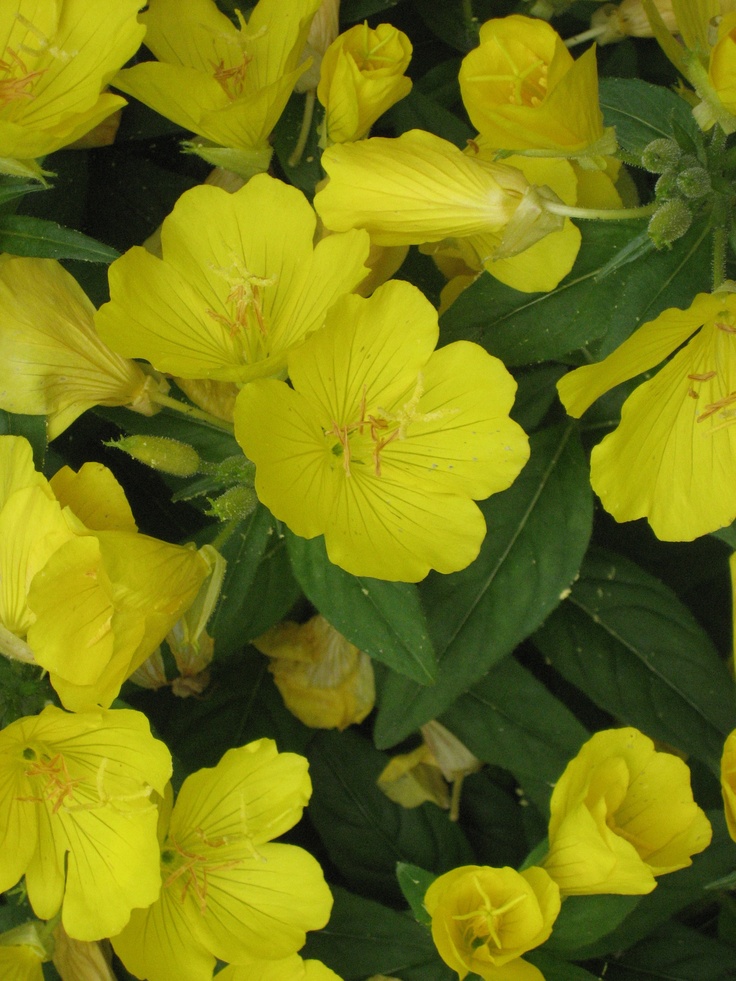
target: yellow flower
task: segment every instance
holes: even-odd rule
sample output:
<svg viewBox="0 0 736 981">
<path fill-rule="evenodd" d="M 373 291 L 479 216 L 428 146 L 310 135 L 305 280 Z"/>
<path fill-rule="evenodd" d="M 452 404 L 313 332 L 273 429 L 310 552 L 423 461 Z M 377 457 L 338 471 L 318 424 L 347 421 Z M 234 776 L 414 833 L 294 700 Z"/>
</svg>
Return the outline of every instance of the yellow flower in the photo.
<svg viewBox="0 0 736 981">
<path fill-rule="evenodd" d="M 672 308 L 645 324 L 602 362 L 576 369 L 558 382 L 559 395 L 569 414 L 578 418 L 598 397 L 616 385 L 649 370 L 677 351 L 653 378 L 640 384 L 624 404 L 620 425 L 593 450 L 591 460 L 591 481 L 605 508 L 620 522 L 646 517 L 656 535 L 663 540 L 689 540 L 730 524 L 736 516 L 736 430 L 733 426 L 736 398 L 736 358 L 732 349 L 736 343 L 736 295 L 727 293 L 699 294 L 687 310 Z"/>
<path fill-rule="evenodd" d="M 372 710 L 375 700 L 374 674 L 370 658 L 347 640 L 321 616 L 317 615 L 304 624 L 286 622 L 273 628 L 252 643 L 271 659 L 269 669 L 288 709 L 306 725 L 311 727 L 342 730 L 352 724 L 361 722 Z"/>
<path fill-rule="evenodd" d="M 53 964 L 63 981 L 117 981 L 108 962 L 102 945 L 98 942 L 78 940 L 68 936 L 61 923 L 53 931 Z"/>
<path fill-rule="evenodd" d="M 532 867 L 520 873 L 509 867 L 499 868 L 470 865 L 455 869 L 437 878 L 430 886 L 423 902 L 432 919 L 432 936 L 442 960 L 457 973 L 460 981 L 472 972 L 487 981 L 545 981 L 540 971 L 520 956 L 548 940 L 560 908 L 559 888 L 542 868 Z"/>
<path fill-rule="evenodd" d="M 721 763 L 721 784 L 725 810 L 726 821 L 729 833 L 732 839 L 736 842 L 736 730 L 730 733 L 725 742 Z"/>
<path fill-rule="evenodd" d="M 187 378 L 241 382 L 283 370 L 288 349 L 322 325 L 326 312 L 337 297 L 353 289 L 367 273 L 363 264 L 369 249 L 368 237 L 363 231 L 330 236 L 312 246 L 317 217 L 300 191 L 264 174 L 253 178 L 233 195 L 216 187 L 200 185 L 183 194 L 162 227 L 163 259 L 135 246 L 111 265 L 109 273 L 111 300 L 97 312 L 96 325 L 102 339 L 124 356 L 146 359 L 160 370 Z"/>
<path fill-rule="evenodd" d="M 16 413 L 47 416 L 48 439 L 53 440 L 86 410 L 96 405 L 124 406 L 146 415 L 151 415 L 159 409 L 152 400 L 158 391 L 167 392 L 168 384 L 145 373 L 139 365 L 116 354 L 101 342 L 94 328 L 94 308 L 73 277 L 55 260 L 17 257 L 2 255 L 0 259 L 0 363 L 4 364 L 0 393 L 0 408 Z"/>
<path fill-rule="evenodd" d="M 265 738 L 227 752 L 215 768 L 200 770 L 185 780 L 166 827 L 161 830 L 161 896 L 149 909 L 134 911 L 128 927 L 112 939 L 114 949 L 129 971 L 150 981 L 209 981 L 217 959 L 236 964 L 288 958 L 305 944 L 305 931 L 325 926 L 333 902 L 317 861 L 301 848 L 271 841 L 296 825 L 312 792 L 305 758 L 289 753 L 278 753 L 274 741 Z"/>
<path fill-rule="evenodd" d="M 223 981 L 342 981 L 338 976 L 321 962 L 313 959 L 304 961 L 298 954 L 294 954 L 282 960 L 255 961 L 242 966 L 227 966 L 216 976 Z"/>
<path fill-rule="evenodd" d="M 593 46 L 575 61 L 555 30 L 543 20 L 516 15 L 487 21 L 480 29 L 480 45 L 463 58 L 459 76 L 462 97 L 473 125 L 491 147 L 517 151 L 541 149 L 567 156 L 581 156 L 615 151 L 612 131 L 604 131 L 602 114 L 599 106 L 596 58 Z"/>
<path fill-rule="evenodd" d="M 390 24 L 379 24 L 374 30 L 366 23 L 355 26 L 337 37 L 327 50 L 323 58 L 317 96 L 325 111 L 322 140 L 323 145 L 358 140 L 366 135 L 375 121 L 395 103 L 406 96 L 412 88 L 411 80 L 403 74 L 411 60 L 412 47 L 408 37 Z"/>
<path fill-rule="evenodd" d="M 95 940 L 120 931 L 127 921 L 133 908 L 148 906 L 158 896 L 160 885 L 157 873 L 157 809 L 151 799 L 152 792 L 162 793 L 171 773 L 171 757 L 165 745 L 152 737 L 146 716 L 128 709 L 70 714 L 50 705 L 37 716 L 19 719 L 0 732 L 0 825 L 3 829 L 0 851 L 0 891 L 13 887 L 24 873 L 29 901 L 37 917 L 50 920 L 61 908 L 62 922 L 69 936 L 83 940 Z"/>
<path fill-rule="evenodd" d="M 141 63 L 116 75 L 114 85 L 206 141 L 192 147 L 213 164 L 221 164 L 246 176 L 267 169 L 271 153 L 267 139 L 285 107 L 296 82 L 309 65 L 298 63 L 319 0 L 259 0 L 246 23 L 238 10 L 238 28 L 216 6 L 213 0 L 189 0 L 183 5 L 177 0 L 151 0 L 141 20 L 147 25 L 146 43 L 159 61 Z"/>
<path fill-rule="evenodd" d="M 98 463 L 86 463 L 77 474 L 65 467 L 49 482 L 34 470 L 30 446 L 23 438 L 4 436 L 0 438 L 0 473 L 6 474 L 6 488 L 0 487 L 0 650 L 4 655 L 44 666 L 65 707 L 77 711 L 112 703 L 125 679 L 150 655 L 197 595 L 210 567 L 209 555 L 138 534 L 124 493 L 110 471 Z"/>
<path fill-rule="evenodd" d="M 508 416 L 516 385 L 501 363 L 472 342 L 455 342 L 433 353 L 438 338 L 437 313 L 415 286 L 395 280 L 382 286 L 370 298 L 344 297 L 329 311 L 326 326 L 290 354 L 288 368 L 293 388 L 277 380 L 259 380 L 243 388 L 235 409 L 235 436 L 256 467 L 255 489 L 263 503 L 296 534 L 309 539 L 324 534 L 330 560 L 353 574 L 391 580 L 418 581 L 432 568 L 445 573 L 466 567 L 477 555 L 486 531 L 483 516 L 473 501 L 503 490 L 513 482 L 529 456 L 526 435 Z"/>
<path fill-rule="evenodd" d="M 0 976 L 6 981 L 44 981 L 42 964 L 45 959 L 33 948 L 23 944 L 4 946 L 0 944 Z"/>
<path fill-rule="evenodd" d="M 702 810 L 693 801 L 688 767 L 678 756 L 656 751 L 652 741 L 633 727 L 601 731 L 592 737 L 568 765 L 552 793 L 549 832 L 550 851 L 543 864 L 564 895 L 581 895 L 605 893 L 639 895 L 653 891 L 657 876 L 691 866 L 691 856 L 704 850 L 711 841 L 711 826 Z"/>
<path fill-rule="evenodd" d="M 122 98 L 102 91 L 114 74 L 137 50 L 146 31 L 136 20 L 143 0 L 122 0 L 112 5 L 106 0 L 5 0 L 0 7 L 0 36 L 3 46 L 0 56 L 0 172 L 39 177 L 42 173 L 34 159 L 54 151 L 79 139 L 126 102 Z"/>
<path fill-rule="evenodd" d="M 395 139 L 376 138 L 328 148 L 321 161 L 331 180 L 315 196 L 314 206 L 327 227 L 336 231 L 364 227 L 370 234 L 371 242 L 378 245 L 419 244 L 475 235 L 499 235 L 494 255 L 514 255 L 563 225 L 563 220 L 545 211 L 539 189 L 532 187 L 519 169 L 466 154 L 449 142 L 420 130 L 412 130 Z"/>
</svg>

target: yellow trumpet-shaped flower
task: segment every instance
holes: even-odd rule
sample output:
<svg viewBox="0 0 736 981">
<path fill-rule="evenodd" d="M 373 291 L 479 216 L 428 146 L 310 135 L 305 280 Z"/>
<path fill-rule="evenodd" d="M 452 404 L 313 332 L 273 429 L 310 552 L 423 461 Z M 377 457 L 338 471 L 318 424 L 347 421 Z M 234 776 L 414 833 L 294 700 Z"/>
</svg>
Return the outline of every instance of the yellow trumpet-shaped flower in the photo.
<svg viewBox="0 0 736 981">
<path fill-rule="evenodd" d="M 0 259 L 0 361 L 4 368 L 0 387 L 0 408 L 16 413 L 47 416 L 48 439 L 53 440 L 86 410 L 96 405 L 125 406 L 145 415 L 151 415 L 159 409 L 152 400 L 157 391 L 168 391 L 168 383 L 145 373 L 138 364 L 113 352 L 101 341 L 94 328 L 94 308 L 72 276 L 55 260 L 17 257 L 2 255 Z"/>
<path fill-rule="evenodd" d="M 273 628 L 252 643 L 271 659 L 269 669 L 288 709 L 307 726 L 342 730 L 352 724 L 361 722 L 372 710 L 375 700 L 374 672 L 370 658 L 344 637 L 319 614 L 304 624 L 287 622 Z"/>
<path fill-rule="evenodd" d="M 315 195 L 315 207 L 327 228 L 337 231 L 364 227 L 375 245 L 419 244 L 475 235 L 499 235 L 494 255 L 514 255 L 563 225 L 562 219 L 545 211 L 539 189 L 532 187 L 519 169 L 464 153 L 448 141 L 420 130 L 412 130 L 395 139 L 378 138 L 330 147 L 324 153 L 321 161 L 331 180 Z"/>
<path fill-rule="evenodd" d="M 157 808 L 150 798 L 153 792 L 161 794 L 172 772 L 171 757 L 164 744 L 152 737 L 147 719 L 140 712 L 117 710 L 70 714 L 50 705 L 37 716 L 19 719 L 0 732 L 0 891 L 13 887 L 24 874 L 30 906 L 41 919 L 51 919 L 59 910 L 67 935 L 82 940 L 96 940 L 122 930 L 133 908 L 149 906 L 157 897 L 161 886 L 157 869 Z"/>
<path fill-rule="evenodd" d="M 591 481 L 605 508 L 620 522 L 646 517 L 657 537 L 667 540 L 690 540 L 731 523 L 736 516 L 736 430 L 733 425 L 736 409 L 736 295 L 724 292 L 698 295 L 687 310 L 669 309 L 645 324 L 602 362 L 576 369 L 558 382 L 560 397 L 571 416 L 580 416 L 596 398 L 616 385 L 655 367 L 674 351 L 674 356 L 650 379 L 640 384 L 624 403 L 620 425 L 593 450 L 591 461 Z"/>
<path fill-rule="evenodd" d="M 5 0 L 0 7 L 0 172 L 22 175 L 41 176 L 35 159 L 76 141 L 126 103 L 121 97 L 103 91 L 115 73 L 137 50 L 146 31 L 136 18 L 143 0 L 121 0 L 112 5 L 106 0 Z"/>
<path fill-rule="evenodd" d="M 141 19 L 147 27 L 146 43 L 159 61 L 142 63 L 117 74 L 114 85 L 208 142 L 193 147 L 207 159 L 248 176 L 257 171 L 267 169 L 271 153 L 267 139 L 285 107 L 296 82 L 309 65 L 298 62 L 320 0 L 259 0 L 246 23 L 238 10 L 238 28 L 217 8 L 213 0 L 189 0 L 183 5 L 177 0 L 152 0 Z"/>
<path fill-rule="evenodd" d="M 317 96 L 325 111 L 323 134 L 323 144 L 339 143 L 361 139 L 380 116 L 411 91 L 412 81 L 403 74 L 411 60 L 412 47 L 408 37 L 390 24 L 379 24 L 374 30 L 366 23 L 354 27 L 337 37 L 327 50 L 323 58 Z"/>
<path fill-rule="evenodd" d="M 126 678 L 149 656 L 195 598 L 212 565 L 206 552 L 169 544 L 138 534 L 124 493 L 110 471 L 98 464 L 86 463 L 77 474 L 65 467 L 49 482 L 34 470 L 30 446 L 22 437 L 0 436 L 0 472 L 6 477 L 4 489 L 0 483 L 0 650 L 3 654 L 45 667 L 65 707 L 79 711 L 112 704 Z"/>
<path fill-rule="evenodd" d="M 690 866 L 691 856 L 704 850 L 711 841 L 711 824 L 692 798 L 689 767 L 677 756 L 656 751 L 652 741 L 633 727 L 599 732 L 587 741 L 556 784 L 551 799 L 549 834 L 550 851 L 543 864 L 564 895 L 611 894 L 647 894 L 657 886 L 655 877 Z"/>
<path fill-rule="evenodd" d="M 345 297 L 329 311 L 326 326 L 290 354 L 288 368 L 293 388 L 277 380 L 259 380 L 243 388 L 235 408 L 235 436 L 256 467 L 255 488 L 262 502 L 296 534 L 308 539 L 323 534 L 330 560 L 353 574 L 393 580 L 418 581 L 432 568 L 445 573 L 466 567 L 476 556 L 486 532 L 483 516 L 473 501 L 503 490 L 513 482 L 529 456 L 526 434 L 508 417 L 516 385 L 502 364 L 477 345 L 459 341 L 432 353 L 438 338 L 437 313 L 416 287 L 396 281 L 382 285 L 369 299 Z"/>
<path fill-rule="evenodd" d="M 255 960 L 279 961 L 292 956 L 304 945 L 306 931 L 325 926 L 333 901 L 317 861 L 301 848 L 271 841 L 297 824 L 312 792 L 305 758 L 289 753 L 279 753 L 273 740 L 262 739 L 226 753 L 215 768 L 200 770 L 185 780 L 167 824 L 161 829 L 161 895 L 148 909 L 134 912 L 126 929 L 112 938 L 113 948 L 130 972 L 149 981 L 209 981 L 217 959 L 236 964 L 248 964 Z"/>
<path fill-rule="evenodd" d="M 162 260 L 137 246 L 112 264 L 109 272 L 111 301 L 100 308 L 95 323 L 102 339 L 124 356 L 144 358 L 160 370 L 187 378 L 241 382 L 283 370 L 288 349 L 323 324 L 325 314 L 337 297 L 353 289 L 367 273 L 363 263 L 369 252 L 369 238 L 363 231 L 329 236 L 313 246 L 316 216 L 301 192 L 263 173 L 232 194 L 212 186 L 198 186 L 183 194 L 162 227 Z"/>
<path fill-rule="evenodd" d="M 555 30 L 546 21 L 517 15 L 487 21 L 480 29 L 480 44 L 463 59 L 459 76 L 462 97 L 472 123 L 491 147 L 509 150 L 547 150 L 551 155 L 580 156 L 613 152 L 615 145 L 611 131 L 604 131 L 602 114 L 599 105 L 595 49 L 591 48 L 575 61 Z"/>
<path fill-rule="evenodd" d="M 522 959 L 521 955 L 547 941 L 560 909 L 559 888 L 542 868 L 532 867 L 520 873 L 508 867 L 496 868 L 470 865 L 457 868 L 437 878 L 430 886 L 423 902 L 432 919 L 432 936 L 440 956 L 455 971 L 461 981 L 471 972 L 488 981 L 543 981 L 543 976 L 537 968 Z"/>
</svg>

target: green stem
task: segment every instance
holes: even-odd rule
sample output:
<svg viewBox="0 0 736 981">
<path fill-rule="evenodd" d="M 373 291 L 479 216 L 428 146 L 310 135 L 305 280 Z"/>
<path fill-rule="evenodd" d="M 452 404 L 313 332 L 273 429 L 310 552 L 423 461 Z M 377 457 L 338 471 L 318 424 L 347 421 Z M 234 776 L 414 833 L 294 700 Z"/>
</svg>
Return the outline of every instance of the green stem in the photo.
<svg viewBox="0 0 736 981">
<path fill-rule="evenodd" d="M 550 213 L 572 218 L 607 220 L 621 220 L 647 217 L 653 214 L 658 206 L 654 203 L 649 205 L 630 208 L 616 209 L 592 209 L 569 206 L 560 202 L 544 201 L 543 206 Z"/>
<path fill-rule="evenodd" d="M 311 89 L 306 92 L 305 102 L 301 126 L 297 142 L 293 151 L 288 160 L 288 167 L 295 167 L 299 165 L 308 140 L 312 122 L 316 97 L 316 90 Z"/>
<path fill-rule="evenodd" d="M 593 40 L 597 38 L 608 30 L 608 25 L 601 25 L 589 29 L 565 40 L 565 46 L 569 48 L 585 42 L 589 40 Z"/>
<path fill-rule="evenodd" d="M 239 524 L 241 519 L 235 518 L 224 523 L 211 543 L 212 547 L 220 551 L 224 545 L 230 538 Z"/>
<path fill-rule="evenodd" d="M 197 419 L 225 432 L 232 434 L 235 431 L 233 425 L 222 420 L 202 410 L 173 398 L 162 393 L 156 393 L 151 395 L 151 400 L 157 404 L 181 413 L 191 418 Z"/>
<path fill-rule="evenodd" d="M 713 292 L 717 291 L 724 281 L 726 277 L 726 256 L 727 234 L 726 226 L 724 222 L 720 222 L 713 230 L 712 273 L 713 271 Z"/>
</svg>

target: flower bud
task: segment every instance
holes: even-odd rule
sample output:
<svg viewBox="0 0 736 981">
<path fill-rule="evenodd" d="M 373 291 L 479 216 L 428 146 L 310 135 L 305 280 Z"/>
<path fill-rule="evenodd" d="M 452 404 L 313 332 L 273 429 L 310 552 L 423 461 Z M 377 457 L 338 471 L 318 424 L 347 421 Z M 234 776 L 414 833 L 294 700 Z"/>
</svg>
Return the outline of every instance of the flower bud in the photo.
<svg viewBox="0 0 736 981">
<path fill-rule="evenodd" d="M 323 59 L 317 97 L 325 109 L 322 139 L 322 146 L 358 140 L 365 136 L 375 121 L 395 103 L 406 96 L 412 88 L 411 80 L 403 74 L 411 59 L 412 47 L 407 36 L 390 24 L 380 24 L 373 30 L 366 23 L 354 27 L 338 36 L 326 51 Z"/>
<path fill-rule="evenodd" d="M 670 199 L 663 204 L 651 218 L 648 227 L 648 234 L 658 249 L 668 247 L 687 232 L 692 221 L 692 213 L 684 201 L 677 199 Z"/>
<path fill-rule="evenodd" d="M 242 486 L 236 486 L 230 488 L 218 497 L 214 499 L 208 499 L 211 508 L 205 513 L 214 517 L 221 521 L 241 520 L 249 516 L 258 504 L 258 499 L 254 487 Z"/>
<path fill-rule="evenodd" d="M 709 173 L 706 169 L 700 166 L 694 166 L 681 171 L 677 178 L 677 187 L 688 199 L 696 199 L 705 196 L 710 192 L 712 187 Z"/>
<path fill-rule="evenodd" d="M 54 932 L 54 948 L 53 963 L 63 981 L 117 981 L 103 950 L 103 943 L 109 948 L 109 943 L 82 941 L 69 937 L 60 923 Z"/>
<path fill-rule="evenodd" d="M 191 445 L 168 437 L 159 437 L 134 435 L 104 444 L 121 450 L 137 460 L 158 471 L 177 476 L 186 477 L 197 473 L 200 467 L 200 457 Z"/>
<path fill-rule="evenodd" d="M 658 138 L 647 144 L 642 151 L 641 157 L 642 165 L 645 169 L 653 173 L 663 173 L 677 164 L 682 155 L 682 151 L 678 144 L 673 140 L 665 138 Z"/>
</svg>

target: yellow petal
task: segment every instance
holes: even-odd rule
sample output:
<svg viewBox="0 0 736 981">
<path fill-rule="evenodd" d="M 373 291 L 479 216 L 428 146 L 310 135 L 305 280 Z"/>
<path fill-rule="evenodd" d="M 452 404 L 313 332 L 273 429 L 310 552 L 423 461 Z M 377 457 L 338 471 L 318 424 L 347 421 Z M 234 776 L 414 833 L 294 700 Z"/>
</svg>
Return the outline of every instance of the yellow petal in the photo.
<svg viewBox="0 0 736 981">
<path fill-rule="evenodd" d="M 134 532 L 138 529 L 123 489 L 109 469 L 100 463 L 86 462 L 76 474 L 68 467 L 61 468 L 51 479 L 50 485 L 61 506 L 70 508 L 74 514 L 89 530 L 116 530 Z"/>
</svg>

